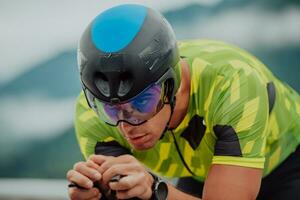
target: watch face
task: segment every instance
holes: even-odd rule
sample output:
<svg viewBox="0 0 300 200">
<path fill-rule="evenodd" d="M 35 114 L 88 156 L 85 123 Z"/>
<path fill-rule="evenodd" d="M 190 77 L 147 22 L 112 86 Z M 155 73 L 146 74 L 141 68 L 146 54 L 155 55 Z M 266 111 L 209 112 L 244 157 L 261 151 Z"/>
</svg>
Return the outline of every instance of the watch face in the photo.
<svg viewBox="0 0 300 200">
<path fill-rule="evenodd" d="M 166 200 L 168 195 L 168 188 L 167 184 L 163 181 L 158 181 L 157 186 L 156 184 L 155 196 L 157 200 Z"/>
</svg>

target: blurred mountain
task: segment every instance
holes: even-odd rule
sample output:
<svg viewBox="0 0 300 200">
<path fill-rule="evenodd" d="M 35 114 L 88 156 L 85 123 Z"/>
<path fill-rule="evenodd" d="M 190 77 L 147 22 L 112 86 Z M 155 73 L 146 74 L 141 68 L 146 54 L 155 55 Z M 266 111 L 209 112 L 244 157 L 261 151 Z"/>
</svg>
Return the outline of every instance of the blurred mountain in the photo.
<svg viewBox="0 0 300 200">
<path fill-rule="evenodd" d="M 171 10 L 164 13 L 164 15 L 172 25 L 182 25 L 187 23 L 191 23 L 195 21 L 199 22 L 204 21 L 208 18 L 222 12 L 229 10 L 241 10 L 247 7 L 254 7 L 257 9 L 262 9 L 266 11 L 273 11 L 282 10 L 288 7 L 300 7 L 300 1 L 298 0 L 241 0 L 224 0 L 219 3 L 213 6 L 209 5 L 205 5 L 196 3 L 189 4 L 182 8 L 177 10 Z"/>
<path fill-rule="evenodd" d="M 263 50 L 257 49 L 250 53 L 252 53 L 253 54 L 265 64 L 279 79 L 289 84 L 289 85 L 300 93 L 300 81 L 299 77 L 300 73 L 300 64 L 299 60 L 300 50 L 300 45 L 292 47 L 285 47 L 278 49 L 265 49 Z"/>
<path fill-rule="evenodd" d="M 28 144 L 24 144 L 25 146 L 14 147 L 23 149 L 21 153 L 13 155 L 6 159 L 1 161 L 0 170 L 0 177 L 23 177 L 40 178 L 40 177 L 47 178 L 64 178 L 68 170 L 72 168 L 74 163 L 84 159 L 83 158 L 79 150 L 79 147 L 76 141 L 73 127 L 70 127 L 70 129 L 59 135 L 53 138 L 45 140 L 35 140 Z"/>
<path fill-rule="evenodd" d="M 55 178 L 64 178 L 66 171 L 72 167 L 75 162 L 82 159 L 75 137 L 74 128 L 71 126 L 65 130 L 54 134 L 56 136 L 45 139 L 37 139 L 26 142 L 18 142 L 15 146 L 11 147 L 12 142 L 5 143 L 1 143 L 1 148 L 6 149 L 12 149 L 9 155 L 1 157 L 0 172 L 0 177 L 32 177 Z M 23 95 L 34 93 L 40 93 L 58 102 L 69 97 L 74 97 L 78 95 L 80 88 L 76 59 L 76 50 L 72 50 L 62 52 L 44 62 L 32 67 L 29 71 L 6 83 L 0 87 L 0 98 L 11 96 L 15 98 L 19 98 Z M 289 6 L 300 6 L 300 2 L 296 0 L 287 1 L 279 0 L 228 0 L 214 6 L 202 6 L 198 4 L 192 4 L 180 9 L 171 11 L 164 13 L 166 17 L 175 28 L 175 32 L 179 29 L 184 29 L 187 22 L 191 24 L 195 23 L 200 24 L 207 19 L 226 9 L 242 9 L 248 6 L 254 6 L 260 9 L 273 10 L 278 10 L 283 9 Z M 300 71 L 299 62 L 300 48 L 300 44 L 296 44 L 292 47 L 283 46 L 285 47 L 275 49 L 266 47 L 262 49 L 257 48 L 251 49 L 251 53 L 258 57 L 264 63 L 281 79 L 300 92 L 300 81 L 299 77 Z M 2 133 L 0 140 L 8 140 L 8 134 L 4 139 Z M 10 132 L 9 131 L 2 128 L 2 132 Z M 20 120 L 17 115 L 15 120 Z"/>
<path fill-rule="evenodd" d="M 79 93 L 80 89 L 80 83 L 78 77 L 79 77 L 77 67 L 76 50 L 71 50 L 60 53 L 46 61 L 37 65 L 33 67 L 28 71 L 5 84 L 0 87 L 0 97 L 6 95 L 21 95 L 35 93 L 40 93 L 45 94 L 51 98 L 60 98 L 71 97 L 75 96 Z"/>
<path fill-rule="evenodd" d="M 300 1 L 298 0 L 253 0 L 249 2 L 253 5 L 263 8 L 262 9 L 276 10 L 280 10 L 289 7 L 299 7 L 300 5 Z"/>
</svg>

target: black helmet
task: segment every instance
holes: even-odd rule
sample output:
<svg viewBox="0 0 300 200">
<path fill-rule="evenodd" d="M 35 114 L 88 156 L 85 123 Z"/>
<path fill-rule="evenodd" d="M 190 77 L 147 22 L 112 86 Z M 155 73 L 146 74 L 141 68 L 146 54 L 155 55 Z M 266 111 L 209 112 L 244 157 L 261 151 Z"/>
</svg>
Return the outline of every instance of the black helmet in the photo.
<svg viewBox="0 0 300 200">
<path fill-rule="evenodd" d="M 174 102 L 174 95 L 178 86 L 174 69 L 179 60 L 179 56 L 176 39 L 173 31 L 170 25 L 160 13 L 152 9 L 140 5 L 130 4 L 126 4 L 111 8 L 103 12 L 94 19 L 88 26 L 84 32 L 80 40 L 78 50 L 78 63 L 80 71 L 81 83 L 90 106 L 93 107 L 89 98 L 90 95 L 103 102 L 110 103 L 123 103 L 134 97 L 140 93 L 151 84 L 159 80 L 164 82 L 167 96 L 171 104 Z"/>
</svg>

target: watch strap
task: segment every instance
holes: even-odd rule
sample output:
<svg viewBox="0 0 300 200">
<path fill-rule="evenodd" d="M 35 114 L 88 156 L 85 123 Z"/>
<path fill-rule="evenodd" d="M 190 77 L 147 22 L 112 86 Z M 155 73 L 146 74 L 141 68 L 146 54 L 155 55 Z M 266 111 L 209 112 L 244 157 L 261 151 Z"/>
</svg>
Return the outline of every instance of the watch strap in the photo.
<svg viewBox="0 0 300 200">
<path fill-rule="evenodd" d="M 159 182 L 164 182 L 163 179 L 160 178 L 160 177 L 153 173 L 149 171 L 148 170 L 149 174 L 151 174 L 154 180 L 151 188 L 152 190 L 152 195 L 150 199 L 151 200 L 159 200 L 156 196 L 156 191 L 157 193 L 156 188 L 157 190 L 157 185 L 161 183 Z"/>
</svg>

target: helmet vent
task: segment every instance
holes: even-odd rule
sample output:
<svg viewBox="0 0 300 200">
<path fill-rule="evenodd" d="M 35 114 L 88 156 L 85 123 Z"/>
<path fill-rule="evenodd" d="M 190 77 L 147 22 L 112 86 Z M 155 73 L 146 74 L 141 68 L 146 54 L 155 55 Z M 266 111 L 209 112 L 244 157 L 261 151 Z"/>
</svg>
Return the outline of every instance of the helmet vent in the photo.
<svg viewBox="0 0 300 200">
<path fill-rule="evenodd" d="M 108 80 L 105 76 L 105 75 L 101 73 L 97 73 L 95 79 L 95 84 L 98 89 L 104 96 L 109 97 L 110 95 L 110 89 Z"/>
<path fill-rule="evenodd" d="M 118 92 L 118 96 L 122 97 L 123 96 L 124 96 L 129 92 L 132 87 L 133 84 L 132 77 L 129 73 L 123 73 L 120 77 L 120 82 Z"/>
</svg>

